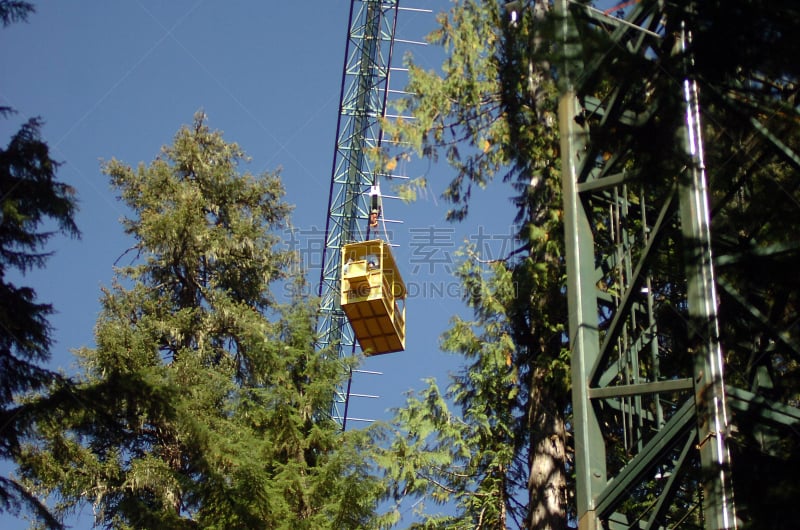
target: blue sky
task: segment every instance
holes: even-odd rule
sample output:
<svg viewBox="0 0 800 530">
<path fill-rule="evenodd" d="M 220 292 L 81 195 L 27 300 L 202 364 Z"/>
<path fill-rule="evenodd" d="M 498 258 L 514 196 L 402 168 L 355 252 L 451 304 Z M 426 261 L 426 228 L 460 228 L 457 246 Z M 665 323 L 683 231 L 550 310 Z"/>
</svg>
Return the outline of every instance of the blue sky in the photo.
<svg viewBox="0 0 800 530">
<path fill-rule="evenodd" d="M 75 368 L 70 349 L 92 345 L 100 288 L 111 283 L 114 262 L 131 246 L 118 221 L 125 213 L 99 169 L 101 160 L 116 158 L 132 165 L 151 161 L 182 125 L 190 123 L 195 112 L 203 108 L 213 129 L 223 130 L 226 140 L 238 142 L 253 160 L 247 169 L 254 173 L 281 169 L 288 202 L 296 205 L 292 223 L 306 235 L 325 227 L 349 9 L 349 0 L 314 0 L 303 2 L 235 2 L 141 0 L 128 2 L 34 2 L 38 10 L 27 22 L 0 30 L 0 104 L 15 108 L 19 115 L 0 121 L 0 141 L 4 146 L 22 121 L 40 115 L 45 123 L 43 133 L 55 159 L 63 162 L 58 177 L 76 188 L 81 208 L 77 220 L 84 237 L 80 240 L 56 239 L 50 247 L 57 252 L 45 269 L 28 274 L 23 281 L 37 290 L 40 300 L 54 304 L 55 346 L 51 365 L 71 373 Z M 423 388 L 422 379 L 436 377 L 443 385 L 447 373 L 458 367 L 458 359 L 438 349 L 438 340 L 452 314 L 465 313 L 457 283 L 448 274 L 455 262 L 455 252 L 465 238 L 482 236 L 494 258 L 510 244 L 509 225 L 514 213 L 505 187 L 499 196 L 482 198 L 473 206 L 470 221 L 457 226 L 443 222 L 446 206 L 433 193 L 411 205 L 384 200 L 385 217 L 404 221 L 393 226 L 398 264 L 407 283 L 413 283 L 407 306 L 407 351 L 367 359 L 361 368 L 384 375 L 357 375 L 352 386 L 355 393 L 381 396 L 352 400 L 350 417 L 388 420 L 388 409 L 402 405 L 405 391 Z M 399 14 L 397 38 L 418 41 L 434 26 L 434 14 L 404 10 Z M 437 191 L 451 178 L 450 169 L 414 160 L 403 168 L 409 177 L 426 176 Z M 441 61 L 440 50 L 415 46 L 417 60 L 433 68 Z M 400 3 L 404 7 L 438 10 L 448 8 L 447 0 L 411 0 Z M 308 278 L 316 286 L 319 276 L 319 253 L 310 248 Z M 8 530 L 27 527 L 23 520 L 0 514 L 0 526 Z M 91 515 L 88 510 L 74 521 L 75 528 L 90 528 Z M 393 77 L 392 88 L 401 89 L 405 78 L 399 73 Z"/>
</svg>

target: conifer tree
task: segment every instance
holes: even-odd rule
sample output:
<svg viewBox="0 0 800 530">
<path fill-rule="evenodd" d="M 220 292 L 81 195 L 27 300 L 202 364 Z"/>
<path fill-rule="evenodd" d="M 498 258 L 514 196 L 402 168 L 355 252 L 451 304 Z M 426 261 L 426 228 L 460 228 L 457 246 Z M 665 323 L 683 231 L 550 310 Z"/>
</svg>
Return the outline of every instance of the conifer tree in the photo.
<svg viewBox="0 0 800 530">
<path fill-rule="evenodd" d="M 443 348 L 465 356 L 466 364 L 443 393 L 434 382 L 399 411 L 394 423 L 396 434 L 385 458 L 403 461 L 387 467 L 397 498 L 413 494 L 456 506 L 455 514 L 441 516 L 434 510 L 421 512 L 422 528 L 566 528 L 569 512 L 568 440 L 566 425 L 569 401 L 568 356 L 566 348 L 563 247 L 554 86 L 547 61 L 547 2 L 535 2 L 512 18 L 502 3 L 463 0 L 439 18 L 440 28 L 431 35 L 431 41 L 444 47 L 447 54 L 441 73 L 425 71 L 410 62 L 410 98 L 401 102 L 401 110 L 415 117 L 392 128 L 396 140 L 412 144 L 422 155 L 437 159 L 442 156 L 457 173 L 443 193 L 453 206 L 446 218 L 457 221 L 467 219 L 471 195 L 497 179 L 510 184 L 511 217 L 518 227 L 520 248 L 489 264 L 479 249 L 464 249 L 464 263 L 458 272 L 474 320 L 455 319 L 444 338 Z"/>
<path fill-rule="evenodd" d="M 0 410 L 3 426 L 0 430 L 0 457 L 11 460 L 19 454 L 20 445 L 27 436 L 32 412 L 20 404 L 19 398 L 27 393 L 40 391 L 61 377 L 44 366 L 51 356 L 52 329 L 49 319 L 54 310 L 52 305 L 38 300 L 35 289 L 19 283 L 13 274 L 22 275 L 33 269 L 44 267 L 51 253 L 44 249 L 51 237 L 59 233 L 77 237 L 79 232 L 74 220 L 77 205 L 72 187 L 56 179 L 57 162 L 50 157 L 48 145 L 40 138 L 41 121 L 32 118 L 14 135 L 5 149 L 0 149 Z M 53 521 L 42 506 L 13 477 L 0 477 L 0 508 L 14 512 L 26 505 L 46 520 Z M 44 230 L 41 225 L 55 222 L 58 230 Z"/>
<path fill-rule="evenodd" d="M 38 300 L 35 289 L 24 284 L 24 274 L 34 269 L 44 267 L 51 254 L 45 248 L 53 236 L 60 235 L 76 237 L 80 235 L 74 219 L 77 209 L 75 189 L 57 179 L 58 162 L 52 158 L 49 147 L 41 135 L 42 121 L 38 118 L 30 118 L 11 137 L 7 146 L 0 149 L 0 426 L 0 459 L 11 460 L 19 454 L 20 445 L 29 433 L 28 427 L 32 419 L 30 411 L 20 405 L 19 398 L 26 393 L 39 391 L 60 377 L 44 365 L 50 358 L 53 341 L 49 318 L 54 312 L 53 305 Z M 12 476 L 0 476 L 0 510 L 17 513 L 25 507 L 51 526 L 57 525 L 48 510 Z M 2 0 L 0 4 L 0 23 L 4 26 L 27 19 L 34 9 L 29 2 Z M 0 118 L 8 119 L 15 113 L 10 107 L 0 106 Z"/>
<path fill-rule="evenodd" d="M 238 172 L 246 157 L 240 148 L 209 128 L 201 112 L 190 127 L 181 127 L 172 144 L 150 163 L 133 168 L 115 159 L 102 166 L 131 215 L 122 222 L 135 244 L 120 258 L 129 262 L 117 268 L 114 284 L 103 290 L 96 330 L 96 347 L 77 351 L 82 371 L 72 386 L 55 389 L 36 405 L 53 411 L 37 424 L 40 442 L 28 446 L 21 464 L 31 488 L 45 498 L 56 498 L 61 515 L 90 503 L 98 526 L 113 528 L 370 528 L 378 487 L 360 454 L 366 440 L 363 432 L 344 433 L 325 415 L 342 372 L 341 362 L 314 350 L 314 302 L 304 299 L 295 256 L 281 244 L 280 230 L 287 227 L 289 212 L 278 173 L 255 175 Z"/>
</svg>

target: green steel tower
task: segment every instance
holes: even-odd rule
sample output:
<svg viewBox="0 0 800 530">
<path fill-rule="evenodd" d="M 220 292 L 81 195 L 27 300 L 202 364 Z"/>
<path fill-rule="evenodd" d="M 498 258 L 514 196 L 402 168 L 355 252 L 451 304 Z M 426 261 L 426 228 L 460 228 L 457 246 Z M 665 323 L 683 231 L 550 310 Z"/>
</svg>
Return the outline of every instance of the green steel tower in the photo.
<svg viewBox="0 0 800 530">
<path fill-rule="evenodd" d="M 320 307 L 317 328 L 319 348 L 331 348 L 340 358 L 356 353 L 356 344 L 353 332 L 340 305 L 341 265 L 341 248 L 347 243 L 365 240 L 369 236 L 368 218 L 373 205 L 369 192 L 381 176 L 376 162 L 367 155 L 381 145 L 381 120 L 384 116 L 388 97 L 390 67 L 399 0 L 351 0 L 335 147 L 319 289 Z M 336 391 L 331 411 L 333 418 L 345 428 L 348 388 L 341 388 Z"/>
<path fill-rule="evenodd" d="M 721 40 L 742 2 L 735 3 L 638 1 L 601 11 L 592 1 L 556 0 L 554 4 L 561 62 L 556 69 L 560 86 L 560 121 L 572 369 L 577 516 L 580 530 L 627 528 L 765 528 L 779 517 L 768 510 L 790 512 L 799 420 L 797 375 L 800 341 L 797 273 L 800 217 L 797 79 L 775 64 L 741 55 L 736 62 L 708 61 L 710 46 L 736 46 L 735 42 Z M 758 40 L 772 28 L 765 24 L 743 32 Z M 742 11 L 738 21 L 767 20 L 759 13 Z"/>
</svg>

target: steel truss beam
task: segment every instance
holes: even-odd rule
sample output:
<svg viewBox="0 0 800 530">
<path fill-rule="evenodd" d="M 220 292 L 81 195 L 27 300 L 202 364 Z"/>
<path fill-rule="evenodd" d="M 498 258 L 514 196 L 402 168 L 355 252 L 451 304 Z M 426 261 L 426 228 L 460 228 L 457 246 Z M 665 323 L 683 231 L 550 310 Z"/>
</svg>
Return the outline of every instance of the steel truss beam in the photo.
<svg viewBox="0 0 800 530">
<path fill-rule="evenodd" d="M 376 169 L 369 153 L 381 145 L 381 120 L 385 114 L 389 85 L 390 62 L 393 49 L 398 0 L 352 0 L 351 4 L 340 99 L 340 111 L 336 134 L 336 144 L 333 161 L 325 239 L 319 287 L 320 311 L 317 326 L 318 350 L 343 358 L 355 353 L 356 344 L 352 330 L 340 306 L 341 250 L 345 243 L 365 240 L 369 210 L 369 191 L 375 180 Z M 337 389 L 331 409 L 331 416 L 345 428 L 346 421 L 347 386 Z"/>
<path fill-rule="evenodd" d="M 749 91 L 704 84 L 692 60 L 690 30 L 681 23 L 693 17 L 682 4 L 642 0 L 613 15 L 574 0 L 555 0 L 563 58 L 557 69 L 562 94 L 559 106 L 566 242 L 578 516 L 580 529 L 615 528 L 734 528 L 738 525 L 735 499 L 737 463 L 730 453 L 754 449 L 773 456 L 800 422 L 797 388 L 778 380 L 800 361 L 798 294 L 781 292 L 785 277 L 765 278 L 752 274 L 760 267 L 776 271 L 800 255 L 797 238 L 800 216 L 793 213 L 791 203 L 800 204 L 800 179 L 778 178 L 772 196 L 761 188 L 766 170 L 788 176 L 800 168 L 797 142 L 785 137 L 800 120 L 796 114 L 784 120 L 773 119 Z M 753 210 L 753 202 L 776 197 L 789 214 L 785 231 L 774 227 L 779 220 Z M 710 143 L 713 161 L 706 167 L 706 147 Z M 749 88 L 763 80 L 740 79 Z M 752 344 L 742 346 L 742 337 L 752 337 Z M 581 46 L 590 41 L 597 50 Z M 749 218 L 751 225 L 736 224 Z"/>
</svg>

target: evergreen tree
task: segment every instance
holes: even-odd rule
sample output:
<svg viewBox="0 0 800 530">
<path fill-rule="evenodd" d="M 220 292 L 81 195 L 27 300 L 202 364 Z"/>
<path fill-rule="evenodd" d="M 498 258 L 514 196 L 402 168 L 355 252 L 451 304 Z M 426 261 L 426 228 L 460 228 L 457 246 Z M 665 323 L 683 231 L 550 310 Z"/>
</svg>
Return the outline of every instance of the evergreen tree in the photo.
<svg viewBox="0 0 800 530">
<path fill-rule="evenodd" d="M 34 268 L 43 267 L 51 253 L 44 250 L 46 244 L 55 234 L 78 236 L 79 232 L 74 222 L 76 206 L 73 188 L 56 180 L 57 162 L 50 158 L 48 146 L 40 137 L 40 121 L 32 118 L 14 135 L 5 149 L 0 150 L 0 301 L 0 415 L 3 427 L 0 431 L 0 456 L 6 459 L 15 458 L 20 450 L 20 444 L 27 435 L 32 412 L 18 402 L 20 395 L 41 390 L 60 376 L 44 367 L 50 357 L 52 342 L 52 328 L 48 319 L 53 312 L 53 305 L 39 301 L 33 288 L 19 284 L 8 274 L 15 271 L 22 274 Z M 24 504 L 40 513 L 46 520 L 50 518 L 40 505 L 12 477 L 0 477 L 0 505 L 2 509 L 17 512 Z M 58 230 L 47 230 L 42 227 L 52 221 L 57 224 Z"/>
<path fill-rule="evenodd" d="M 131 263 L 118 268 L 113 286 L 103 290 L 95 346 L 77 351 L 83 371 L 73 387 L 56 388 L 37 405 L 56 409 L 37 424 L 40 442 L 28 446 L 22 462 L 30 486 L 44 498 L 57 499 L 61 515 L 91 503 L 97 525 L 110 528 L 361 528 L 373 526 L 374 501 L 380 490 L 360 454 L 367 440 L 363 432 L 341 433 L 336 423 L 319 412 L 326 411 L 343 371 L 340 362 L 313 349 L 314 305 L 303 298 L 294 255 L 283 249 L 277 231 L 287 226 L 290 208 L 284 201 L 279 174 L 250 175 L 237 172 L 246 159 L 241 149 L 210 129 L 199 113 L 191 127 L 184 127 L 152 163 L 134 168 L 114 159 L 102 167 L 131 213 L 123 225 L 136 244 L 126 253 Z M 289 295 L 277 296 L 280 287 Z"/>
<path fill-rule="evenodd" d="M 30 411 L 20 405 L 18 398 L 25 393 L 39 391 L 60 376 L 43 367 L 50 357 L 52 344 L 52 330 L 49 319 L 54 310 L 51 304 L 39 301 L 33 287 L 19 284 L 19 277 L 36 268 L 44 267 L 51 253 L 44 249 L 52 237 L 59 234 L 77 237 L 80 233 L 74 221 L 77 205 L 74 189 L 55 178 L 59 163 L 51 158 L 48 145 L 41 137 L 42 120 L 33 118 L 26 121 L 11 138 L 7 146 L 0 149 L 0 425 L 0 458 L 13 459 L 19 454 L 20 445 L 29 433 Z M 36 512 L 47 524 L 54 526 L 56 522 L 42 505 L 12 476 L 0 477 L 0 509 L 17 513 L 24 507 Z M 18 1 L 0 1 L 0 20 L 3 26 L 19 21 L 25 21 L 34 8 L 30 3 Z M 14 112 L 10 107 L 0 107 L 0 117 L 6 119 Z"/>
<path fill-rule="evenodd" d="M 34 6 L 29 2 L 18 0 L 0 0 L 0 22 L 5 27 L 14 22 L 27 21 L 28 16 L 36 11 L 35 10 Z"/>
<path fill-rule="evenodd" d="M 463 0 L 439 18 L 440 27 L 430 38 L 448 52 L 441 73 L 422 70 L 410 62 L 410 98 L 401 103 L 401 110 L 416 117 L 390 129 L 398 141 L 409 142 L 423 155 L 436 159 L 443 155 L 456 174 L 444 194 L 453 206 L 447 216 L 451 221 L 467 218 L 471 194 L 498 178 L 510 184 L 521 246 L 504 258 L 487 264 L 477 249 L 466 249 L 464 264 L 458 273 L 465 287 L 466 301 L 476 315 L 473 321 L 455 319 L 442 344 L 445 349 L 464 355 L 468 363 L 443 394 L 435 383 L 408 402 L 395 418 L 396 435 L 386 457 L 403 460 L 387 470 L 395 485 L 394 496 L 417 495 L 456 505 L 456 515 L 443 516 L 423 511 L 421 528 L 566 528 L 568 516 L 568 441 L 566 425 L 569 400 L 568 363 L 565 332 L 564 264 L 554 88 L 545 49 L 548 3 L 536 2 L 512 18 L 503 3 Z M 461 411 L 450 410 L 449 402 Z"/>
</svg>

